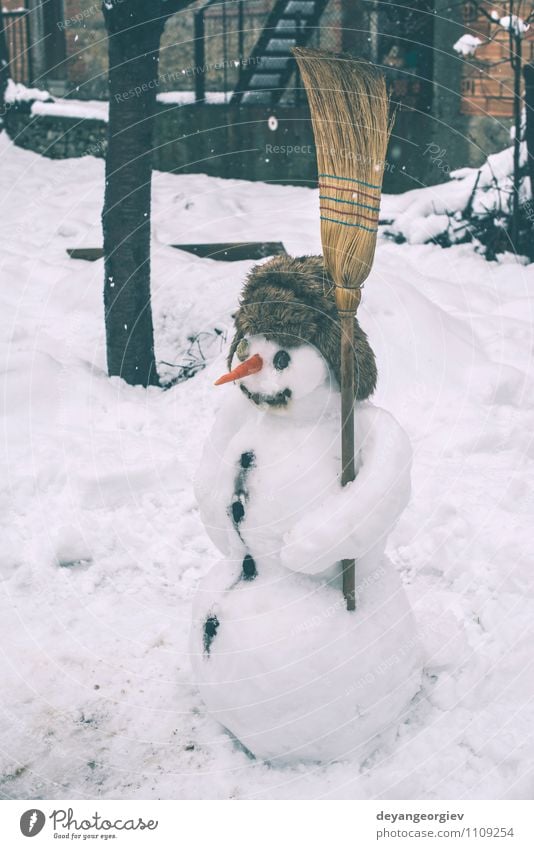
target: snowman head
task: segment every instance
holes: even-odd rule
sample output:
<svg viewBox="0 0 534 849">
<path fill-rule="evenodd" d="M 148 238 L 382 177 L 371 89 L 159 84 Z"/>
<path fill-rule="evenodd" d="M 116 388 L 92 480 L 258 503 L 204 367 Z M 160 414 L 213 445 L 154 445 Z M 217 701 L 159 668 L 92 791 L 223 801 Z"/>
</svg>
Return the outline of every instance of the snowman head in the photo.
<svg viewBox="0 0 534 849">
<path fill-rule="evenodd" d="M 284 409 L 326 383 L 336 389 L 340 381 L 341 330 L 334 294 L 334 286 L 325 269 L 322 258 L 315 256 L 292 258 L 284 254 L 253 268 L 247 279 L 235 319 L 236 332 L 230 348 L 228 363 L 229 373 L 218 380 L 217 384 L 238 381 L 242 391 L 255 403 L 275 409 Z M 373 393 L 376 383 L 376 368 L 374 356 L 365 334 L 355 318 L 355 356 L 356 398 L 362 401 Z"/>
<path fill-rule="evenodd" d="M 278 410 L 292 406 L 302 398 L 307 397 L 319 387 L 326 384 L 330 376 L 328 365 L 322 356 L 311 345 L 301 344 L 297 346 L 282 345 L 261 335 L 241 338 L 235 350 L 236 366 L 216 381 L 216 386 L 238 380 L 241 391 L 257 406 Z"/>
</svg>

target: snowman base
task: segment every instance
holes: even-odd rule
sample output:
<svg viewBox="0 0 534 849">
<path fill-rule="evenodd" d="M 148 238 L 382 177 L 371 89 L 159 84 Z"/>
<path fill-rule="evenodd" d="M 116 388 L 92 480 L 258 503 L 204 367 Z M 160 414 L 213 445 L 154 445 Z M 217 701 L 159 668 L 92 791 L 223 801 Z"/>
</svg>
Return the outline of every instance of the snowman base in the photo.
<svg viewBox="0 0 534 849">
<path fill-rule="evenodd" d="M 321 762 L 351 758 L 362 762 L 378 747 L 380 734 L 394 735 L 420 685 L 421 655 L 414 620 L 398 576 L 386 557 L 364 559 L 357 564 L 356 594 L 357 610 L 347 613 L 338 578 L 327 584 L 269 563 L 265 570 L 260 562 L 254 579 L 244 579 L 240 561 L 224 560 L 215 565 L 200 586 L 194 606 L 191 651 L 195 679 L 209 711 L 252 755 L 266 760 L 286 762 L 303 761 Z"/>
</svg>

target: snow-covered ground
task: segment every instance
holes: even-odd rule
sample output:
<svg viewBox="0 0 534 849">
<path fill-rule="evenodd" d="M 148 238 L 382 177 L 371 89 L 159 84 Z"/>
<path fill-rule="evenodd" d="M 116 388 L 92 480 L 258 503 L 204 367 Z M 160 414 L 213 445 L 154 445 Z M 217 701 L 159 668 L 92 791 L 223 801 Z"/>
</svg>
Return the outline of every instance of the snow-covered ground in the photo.
<svg viewBox="0 0 534 849">
<path fill-rule="evenodd" d="M 73 98 L 56 98 L 44 89 L 30 88 L 21 83 L 16 83 L 10 78 L 5 93 L 5 99 L 8 104 L 25 101 L 32 101 L 31 114 L 49 116 L 70 117 L 104 121 L 108 121 L 109 107 L 108 100 L 80 100 Z M 182 105 L 189 105 L 195 103 L 195 91 L 175 91 L 161 92 L 157 94 L 157 101 L 163 104 Z M 230 97 L 229 92 L 217 91 L 208 91 L 205 95 L 205 102 L 211 104 L 226 103 Z"/>
<path fill-rule="evenodd" d="M 419 188 L 401 194 L 384 196 L 381 204 L 380 221 L 386 225 L 384 232 L 390 236 L 407 241 L 411 244 L 423 244 L 447 235 L 449 244 L 455 244 L 465 239 L 468 224 L 464 217 L 466 209 L 470 205 L 471 211 L 467 218 L 484 217 L 493 213 L 502 221 L 501 226 L 505 226 L 505 215 L 508 211 L 513 188 L 513 148 L 509 147 L 488 157 L 480 168 L 462 168 L 450 173 L 451 178 L 436 186 Z M 529 180 L 523 180 L 520 189 L 520 201 L 524 204 L 531 203 Z M 522 142 L 520 148 L 520 166 L 526 166 L 528 156 L 526 143 Z M 436 163 L 441 162 L 442 152 L 434 154 Z"/>
<path fill-rule="evenodd" d="M 0 303 L 2 326 L 0 359 L 4 430 L 0 496 L 1 668 L 0 795 L 4 797 L 217 798 L 531 798 L 534 786 L 532 631 L 534 619 L 533 551 L 534 401 L 532 366 L 534 310 L 534 269 L 507 257 L 499 264 L 486 262 L 468 246 L 396 245 L 381 239 L 373 272 L 365 287 L 361 318 L 377 354 L 381 380 L 375 401 L 393 412 L 408 431 L 414 446 L 413 497 L 389 541 L 388 552 L 402 576 L 429 656 L 422 694 L 398 736 L 367 761 L 276 768 L 248 758 L 206 713 L 194 685 L 187 650 L 192 598 L 197 584 L 217 556 L 202 528 L 192 492 L 192 477 L 222 389 L 212 388 L 213 378 L 223 370 L 224 334 L 202 336 L 212 360 L 206 370 L 167 391 L 132 388 L 105 376 L 101 264 L 68 259 L 66 247 L 99 246 L 104 163 L 95 159 L 52 161 L 13 147 L 0 136 L 0 194 L 3 206 Z M 166 245 L 189 241 L 282 240 L 290 253 L 319 251 L 318 203 L 315 191 L 188 175 L 156 174 L 154 188 L 153 300 L 158 360 L 181 364 L 192 334 L 228 331 L 243 277 L 252 263 L 221 263 L 177 251 Z"/>
</svg>

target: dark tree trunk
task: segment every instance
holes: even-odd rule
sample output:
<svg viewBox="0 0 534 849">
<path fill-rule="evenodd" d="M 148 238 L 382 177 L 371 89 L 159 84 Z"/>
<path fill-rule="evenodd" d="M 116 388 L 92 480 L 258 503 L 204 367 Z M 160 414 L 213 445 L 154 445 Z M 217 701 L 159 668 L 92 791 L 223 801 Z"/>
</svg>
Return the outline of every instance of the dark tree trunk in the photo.
<svg viewBox="0 0 534 849">
<path fill-rule="evenodd" d="M 531 186 L 531 199 L 534 200 L 534 65 L 525 65 L 523 70 L 525 82 L 526 129 L 526 140 L 527 150 L 528 168 Z"/>
<path fill-rule="evenodd" d="M 108 371 L 110 376 L 119 375 L 129 384 L 158 385 L 158 378 L 155 360 L 150 291 L 150 244 L 152 145 L 158 74 L 160 38 L 164 27 L 164 16 L 158 16 L 159 3 L 148 3 L 144 0 L 123 0 L 117 3 L 104 3 L 104 12 L 109 38 L 109 82 L 110 96 L 105 198 L 102 218 L 104 237 L 105 271 L 104 296 Z"/>
</svg>

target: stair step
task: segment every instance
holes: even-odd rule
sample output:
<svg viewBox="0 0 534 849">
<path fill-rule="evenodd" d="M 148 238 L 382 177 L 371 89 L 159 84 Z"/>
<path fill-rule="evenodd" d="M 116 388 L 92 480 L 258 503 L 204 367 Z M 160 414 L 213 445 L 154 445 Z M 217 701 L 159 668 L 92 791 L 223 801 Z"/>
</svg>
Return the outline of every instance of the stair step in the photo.
<svg viewBox="0 0 534 849">
<path fill-rule="evenodd" d="M 296 42 L 297 38 L 299 34 L 305 31 L 305 27 L 304 25 L 299 29 L 296 28 L 290 31 L 284 30 L 274 31 L 271 37 L 276 39 L 289 40 Z"/>
<path fill-rule="evenodd" d="M 290 0 L 286 6 L 284 14 L 292 14 L 313 15 L 315 11 L 315 4 L 314 0 Z"/>
<path fill-rule="evenodd" d="M 268 59 L 277 59 L 289 61 L 292 59 L 292 54 L 285 52 L 271 52 L 267 55 L 265 51 L 255 58 Z"/>
<path fill-rule="evenodd" d="M 263 92 L 259 91 L 248 91 L 243 94 L 241 102 L 249 104 L 271 104 L 271 93 L 268 91 Z"/>
<path fill-rule="evenodd" d="M 232 97 L 231 103 L 264 104 L 273 104 L 279 102 L 285 88 L 290 80 L 295 68 L 295 62 L 291 50 L 299 44 L 307 44 L 327 4 L 327 0 L 275 0 L 259 38 L 251 53 L 253 67 L 242 69 L 240 73 L 237 88 Z"/>
<path fill-rule="evenodd" d="M 271 88 L 280 84 L 281 74 L 255 73 L 250 80 L 249 85 L 252 88 Z"/>
<path fill-rule="evenodd" d="M 289 38 L 285 39 L 275 38 L 271 38 L 265 48 L 265 53 L 268 54 L 274 52 L 283 52 L 287 51 L 287 54 L 289 54 L 292 47 L 296 46 L 296 38 Z"/>
<path fill-rule="evenodd" d="M 298 32 L 300 25 L 304 26 L 306 21 L 299 21 L 298 23 L 296 19 L 285 19 L 285 18 L 278 21 L 275 28 L 275 32 L 277 37 L 283 37 L 282 32 L 285 36 L 286 32 L 288 35 Z"/>
<path fill-rule="evenodd" d="M 281 56 L 264 56 L 258 57 L 258 60 L 255 68 L 262 71 L 265 70 L 269 71 L 278 70 L 282 71 L 286 69 L 287 65 L 291 60 L 291 56 L 283 55 Z"/>
</svg>

